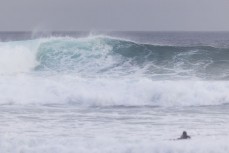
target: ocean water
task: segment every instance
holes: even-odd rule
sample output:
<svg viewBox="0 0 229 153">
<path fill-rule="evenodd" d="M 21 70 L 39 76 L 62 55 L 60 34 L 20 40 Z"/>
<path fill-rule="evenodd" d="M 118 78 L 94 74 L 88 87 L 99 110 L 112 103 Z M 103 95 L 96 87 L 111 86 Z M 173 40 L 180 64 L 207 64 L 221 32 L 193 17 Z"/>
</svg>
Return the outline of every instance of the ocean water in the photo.
<svg viewBox="0 0 229 153">
<path fill-rule="evenodd" d="M 229 33 L 225 32 L 48 32 L 0 32 L 0 39 L 0 153 L 7 153 L 229 153 L 229 125 Z M 189 140 L 176 140 L 185 129 L 192 138 Z"/>
</svg>

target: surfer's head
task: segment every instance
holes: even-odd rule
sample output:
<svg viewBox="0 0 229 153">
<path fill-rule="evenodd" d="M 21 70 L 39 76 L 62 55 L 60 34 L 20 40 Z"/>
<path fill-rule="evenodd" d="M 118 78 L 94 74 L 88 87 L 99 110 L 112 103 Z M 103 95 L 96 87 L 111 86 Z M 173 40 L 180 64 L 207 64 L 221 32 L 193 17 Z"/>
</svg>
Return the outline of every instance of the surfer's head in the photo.
<svg viewBox="0 0 229 153">
<path fill-rule="evenodd" d="M 180 138 L 178 139 L 189 139 L 192 138 L 188 135 L 187 134 L 186 130 L 185 132 L 184 130 Z"/>
<path fill-rule="evenodd" d="M 186 136 L 185 137 L 187 136 L 187 132 L 185 131 L 184 130 L 182 136 Z"/>
</svg>

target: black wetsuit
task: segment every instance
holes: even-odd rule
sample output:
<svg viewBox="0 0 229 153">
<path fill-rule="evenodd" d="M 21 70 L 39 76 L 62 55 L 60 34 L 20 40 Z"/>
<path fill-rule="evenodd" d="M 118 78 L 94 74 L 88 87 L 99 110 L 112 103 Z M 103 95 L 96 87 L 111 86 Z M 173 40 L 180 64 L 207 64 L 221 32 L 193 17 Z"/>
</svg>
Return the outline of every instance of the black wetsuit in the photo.
<svg viewBox="0 0 229 153">
<path fill-rule="evenodd" d="M 179 141 L 181 139 L 190 139 L 191 137 L 187 135 L 182 135 L 179 139 L 178 137 Z"/>
</svg>

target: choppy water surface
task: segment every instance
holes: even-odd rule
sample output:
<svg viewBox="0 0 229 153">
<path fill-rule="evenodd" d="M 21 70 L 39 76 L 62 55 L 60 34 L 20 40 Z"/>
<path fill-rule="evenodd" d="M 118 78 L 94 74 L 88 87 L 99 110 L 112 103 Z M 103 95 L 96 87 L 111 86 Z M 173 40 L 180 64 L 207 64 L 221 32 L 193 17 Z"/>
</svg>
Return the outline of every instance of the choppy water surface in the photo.
<svg viewBox="0 0 229 153">
<path fill-rule="evenodd" d="M 148 153 L 152 152 L 159 153 L 181 153 L 185 152 L 206 153 L 225 153 L 229 151 L 227 143 L 229 139 L 228 120 L 229 84 L 228 80 L 229 72 L 229 33 L 167 33 L 137 32 L 113 32 L 90 36 L 83 33 L 59 33 L 35 37 L 28 33 L 0 33 L 2 40 L 0 45 L 0 150 L 4 153 L 54 153 L 85 153 L 89 152 L 96 153 L 105 153 L 109 152 L 120 153 Z M 192 136 L 192 140 L 178 141 L 173 140 L 179 137 L 184 129 Z"/>
</svg>

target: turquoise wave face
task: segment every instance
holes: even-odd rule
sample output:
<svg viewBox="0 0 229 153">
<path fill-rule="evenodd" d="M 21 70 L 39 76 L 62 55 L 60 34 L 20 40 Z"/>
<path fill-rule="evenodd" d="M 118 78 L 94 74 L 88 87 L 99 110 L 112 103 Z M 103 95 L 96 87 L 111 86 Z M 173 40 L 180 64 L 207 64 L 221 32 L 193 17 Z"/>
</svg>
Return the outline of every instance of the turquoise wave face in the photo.
<svg viewBox="0 0 229 153">
<path fill-rule="evenodd" d="M 87 76 L 95 76 L 106 75 L 117 76 L 136 75 L 141 75 L 153 78 L 187 78 L 194 77 L 206 79 L 227 79 L 229 72 L 227 67 L 229 67 L 229 49 L 225 48 L 217 48 L 209 46 L 196 46 L 192 47 L 184 46 L 160 46 L 148 44 L 142 44 L 125 40 L 106 37 L 90 37 L 88 38 L 77 39 L 69 38 L 57 38 L 49 39 L 39 45 L 36 58 L 39 64 L 35 69 L 37 71 L 41 71 L 68 72 L 81 74 Z"/>
</svg>

